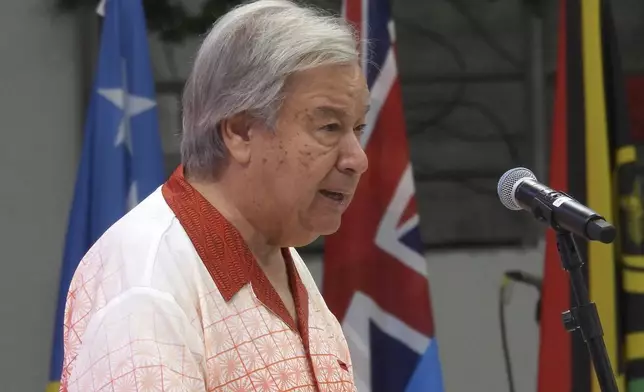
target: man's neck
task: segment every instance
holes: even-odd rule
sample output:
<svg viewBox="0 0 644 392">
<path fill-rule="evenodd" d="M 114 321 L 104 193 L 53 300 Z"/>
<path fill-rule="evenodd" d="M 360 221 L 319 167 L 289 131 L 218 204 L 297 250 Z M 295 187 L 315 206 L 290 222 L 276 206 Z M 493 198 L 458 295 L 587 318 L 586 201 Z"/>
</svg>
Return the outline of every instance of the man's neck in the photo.
<svg viewBox="0 0 644 392">
<path fill-rule="evenodd" d="M 270 265 L 282 260 L 280 246 L 271 245 L 266 236 L 261 233 L 243 214 L 233 201 L 233 197 L 225 193 L 225 187 L 218 183 L 207 181 L 196 181 L 191 179 L 187 179 L 191 186 L 196 190 L 212 205 L 216 208 L 219 213 L 238 230 L 249 248 L 259 263 L 266 267 L 273 267 Z"/>
</svg>

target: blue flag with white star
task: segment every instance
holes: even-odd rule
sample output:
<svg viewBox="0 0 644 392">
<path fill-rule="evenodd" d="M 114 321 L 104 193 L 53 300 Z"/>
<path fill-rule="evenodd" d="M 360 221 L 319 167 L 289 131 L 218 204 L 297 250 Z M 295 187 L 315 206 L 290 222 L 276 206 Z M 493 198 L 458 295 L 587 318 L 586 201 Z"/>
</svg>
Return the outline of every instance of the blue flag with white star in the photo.
<svg viewBox="0 0 644 392">
<path fill-rule="evenodd" d="M 159 134 L 154 85 L 149 54 L 144 12 L 141 0 L 106 0 L 102 28 L 98 65 L 85 124 L 83 147 L 69 219 L 62 266 L 50 372 L 51 390 L 58 391 L 57 387 L 61 374 L 63 358 L 63 319 L 66 297 L 70 282 L 78 263 L 91 246 L 110 226 L 163 183 L 164 177 L 163 153 Z"/>
</svg>

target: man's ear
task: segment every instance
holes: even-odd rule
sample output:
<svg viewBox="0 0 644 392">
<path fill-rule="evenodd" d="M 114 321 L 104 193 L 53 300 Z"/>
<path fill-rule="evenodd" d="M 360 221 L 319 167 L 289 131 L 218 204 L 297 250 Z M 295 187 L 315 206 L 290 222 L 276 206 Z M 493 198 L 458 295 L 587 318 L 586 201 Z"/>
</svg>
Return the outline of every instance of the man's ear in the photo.
<svg viewBox="0 0 644 392">
<path fill-rule="evenodd" d="M 252 124 L 251 118 L 246 113 L 240 113 L 225 119 L 220 122 L 220 133 L 223 141 L 227 148 L 232 159 L 243 165 L 247 164 L 250 160 L 250 140 Z"/>
</svg>

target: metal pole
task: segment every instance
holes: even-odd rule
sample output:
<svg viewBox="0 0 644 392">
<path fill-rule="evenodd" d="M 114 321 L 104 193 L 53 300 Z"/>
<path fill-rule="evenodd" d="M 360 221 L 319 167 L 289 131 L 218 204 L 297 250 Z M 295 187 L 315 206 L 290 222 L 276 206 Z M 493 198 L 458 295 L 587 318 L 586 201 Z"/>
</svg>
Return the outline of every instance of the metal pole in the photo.
<svg viewBox="0 0 644 392">
<path fill-rule="evenodd" d="M 80 152 L 83 143 L 84 133 L 84 128 L 86 113 L 85 108 L 87 107 L 91 94 L 96 65 L 98 61 L 97 58 L 100 36 L 100 21 L 94 7 L 79 7 L 74 13 L 75 24 L 77 35 L 77 59 L 79 63 L 79 78 L 81 81 L 79 95 L 81 99 L 83 110 L 79 111 L 81 127 L 78 130 L 78 151 Z"/>
<path fill-rule="evenodd" d="M 545 89 L 546 77 L 544 61 L 543 34 L 543 0 L 524 0 L 524 17 L 527 23 L 526 45 L 527 67 L 525 74 L 527 96 L 526 103 L 529 136 L 528 140 L 532 142 L 533 171 L 539 180 L 548 183 L 549 136 L 545 110 Z M 535 245 L 544 240 L 546 229 L 535 220 L 534 231 L 530 230 L 531 234 L 524 245 Z"/>
<path fill-rule="evenodd" d="M 543 11 L 543 2 L 540 0 L 528 0 L 529 38 L 529 70 L 528 74 L 530 122 L 533 143 L 534 171 L 537 177 L 542 181 L 548 182 L 549 137 L 545 105 L 545 90 L 546 76 L 544 66 Z"/>
</svg>

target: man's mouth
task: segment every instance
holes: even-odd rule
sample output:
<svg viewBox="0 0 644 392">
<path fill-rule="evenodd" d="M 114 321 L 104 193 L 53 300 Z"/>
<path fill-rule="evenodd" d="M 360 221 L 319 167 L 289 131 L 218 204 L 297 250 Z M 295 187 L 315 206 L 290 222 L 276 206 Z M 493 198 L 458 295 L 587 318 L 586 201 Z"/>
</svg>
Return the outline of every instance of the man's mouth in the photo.
<svg viewBox="0 0 644 392">
<path fill-rule="evenodd" d="M 337 202 L 343 203 L 345 200 L 347 195 L 343 193 L 336 192 L 327 190 L 320 190 L 319 193 L 328 198 Z"/>
</svg>

